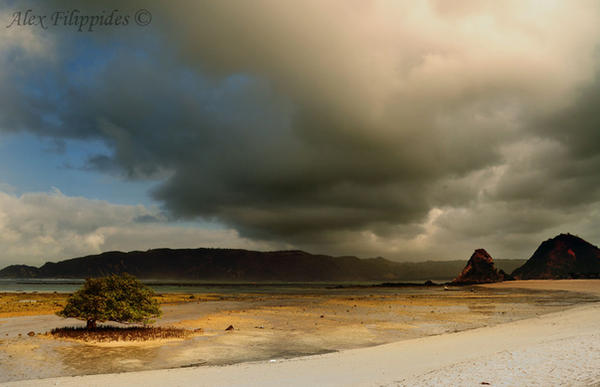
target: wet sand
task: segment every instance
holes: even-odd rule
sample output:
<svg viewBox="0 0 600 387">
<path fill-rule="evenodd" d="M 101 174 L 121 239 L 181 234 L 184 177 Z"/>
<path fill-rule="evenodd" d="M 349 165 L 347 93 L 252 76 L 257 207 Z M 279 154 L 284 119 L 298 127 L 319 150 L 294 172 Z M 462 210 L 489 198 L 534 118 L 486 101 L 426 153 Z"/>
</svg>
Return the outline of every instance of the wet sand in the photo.
<svg viewBox="0 0 600 387">
<path fill-rule="evenodd" d="M 197 366 L 216 366 L 274 359 L 278 360 L 365 347 L 501 324 L 563 310 L 598 299 L 596 294 L 564 291 L 564 286 L 550 291 L 535 289 L 516 289 L 502 286 L 495 287 L 469 287 L 445 292 L 442 287 L 426 288 L 390 289 L 381 288 L 331 289 L 312 294 L 248 294 L 224 297 L 195 295 L 191 303 L 188 295 L 179 297 L 189 302 L 163 306 L 164 315 L 157 324 L 203 330 L 203 335 L 183 340 L 103 345 L 97 345 L 52 339 L 40 336 L 28 337 L 27 332 L 43 333 L 55 327 L 82 324 L 76 320 L 65 320 L 52 315 L 0 318 L 0 381 Z M 232 331 L 224 331 L 230 325 L 236 328 Z"/>
<path fill-rule="evenodd" d="M 518 289 L 531 290 L 554 291 L 565 291 L 582 293 L 600 297 L 600 280 L 593 279 L 589 280 L 583 279 L 578 280 L 533 280 L 495 283 L 482 285 L 482 287 L 490 289 Z"/>
</svg>

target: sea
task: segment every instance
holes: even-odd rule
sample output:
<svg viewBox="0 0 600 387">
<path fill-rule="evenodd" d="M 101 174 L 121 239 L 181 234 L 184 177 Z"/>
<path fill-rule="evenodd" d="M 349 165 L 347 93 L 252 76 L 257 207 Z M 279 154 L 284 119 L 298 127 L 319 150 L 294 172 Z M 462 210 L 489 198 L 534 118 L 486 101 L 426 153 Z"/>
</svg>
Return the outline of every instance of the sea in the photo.
<svg viewBox="0 0 600 387">
<path fill-rule="evenodd" d="M 358 288 L 370 288 L 381 283 L 381 281 L 375 282 L 226 282 L 204 281 L 185 281 L 143 280 L 144 284 L 150 287 L 157 293 L 198 293 L 239 294 L 243 293 L 256 294 L 321 294 L 342 293 L 354 291 Z M 0 279 L 0 292 L 47 293 L 71 293 L 79 289 L 85 281 L 84 279 Z M 378 292 L 398 292 L 397 288 L 389 288 L 381 287 Z M 423 280 L 416 281 L 402 281 L 403 284 L 423 284 Z M 448 280 L 440 280 L 435 282 L 442 284 Z"/>
</svg>

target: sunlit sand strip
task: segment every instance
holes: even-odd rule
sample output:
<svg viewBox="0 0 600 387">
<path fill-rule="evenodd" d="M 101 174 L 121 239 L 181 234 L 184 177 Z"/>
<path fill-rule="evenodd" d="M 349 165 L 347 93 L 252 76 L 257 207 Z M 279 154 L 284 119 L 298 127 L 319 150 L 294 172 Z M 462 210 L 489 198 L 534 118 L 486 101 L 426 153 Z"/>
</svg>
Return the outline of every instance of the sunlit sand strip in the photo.
<svg viewBox="0 0 600 387">
<path fill-rule="evenodd" d="M 5 386 L 185 386 L 189 385 L 200 386 L 306 386 L 311 385 L 330 386 L 435 385 L 479 385 L 483 382 L 493 385 L 593 385 L 600 381 L 600 304 L 593 303 L 531 319 L 457 333 L 422 338 L 374 347 L 288 360 L 239 364 L 222 367 L 205 367 L 59 378 L 6 383 Z M 600 281 L 587 284 L 584 288 L 593 293 L 597 293 Z M 556 281 L 552 281 L 553 290 L 557 290 Z M 516 287 L 520 283 L 511 283 Z"/>
<path fill-rule="evenodd" d="M 582 279 L 578 280 L 537 280 L 515 281 L 511 281 L 482 285 L 488 288 L 495 288 L 500 289 L 507 288 L 537 290 L 558 290 L 585 293 L 597 296 L 600 296 L 600 280 L 596 279 Z"/>
</svg>

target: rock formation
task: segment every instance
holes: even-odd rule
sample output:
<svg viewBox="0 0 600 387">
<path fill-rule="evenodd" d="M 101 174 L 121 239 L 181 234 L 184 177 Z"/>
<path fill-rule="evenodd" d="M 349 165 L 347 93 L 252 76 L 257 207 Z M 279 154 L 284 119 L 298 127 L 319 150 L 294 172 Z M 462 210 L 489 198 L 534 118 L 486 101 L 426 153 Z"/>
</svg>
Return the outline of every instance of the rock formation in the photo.
<svg viewBox="0 0 600 387">
<path fill-rule="evenodd" d="M 569 234 L 560 234 L 554 238 L 547 240 L 540 245 L 529 260 L 522 266 L 513 271 L 512 275 L 517 279 L 553 279 L 576 278 L 600 278 L 600 249 L 595 246 L 576 236 Z"/>
<path fill-rule="evenodd" d="M 493 259 L 484 249 L 477 249 L 470 258 L 467 264 L 458 277 L 453 280 L 452 284 L 462 285 L 499 282 L 513 279 L 502 270 L 499 270 L 495 267 Z"/>
</svg>

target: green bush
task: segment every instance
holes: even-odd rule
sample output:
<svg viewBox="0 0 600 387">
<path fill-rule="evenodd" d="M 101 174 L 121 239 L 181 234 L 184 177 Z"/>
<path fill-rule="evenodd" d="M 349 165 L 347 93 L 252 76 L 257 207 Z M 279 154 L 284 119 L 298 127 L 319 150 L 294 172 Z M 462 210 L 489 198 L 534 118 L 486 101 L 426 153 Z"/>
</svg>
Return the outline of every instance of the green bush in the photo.
<svg viewBox="0 0 600 387">
<path fill-rule="evenodd" d="M 160 317 L 161 312 L 157 301 L 152 298 L 154 291 L 140 283 L 135 277 L 128 274 L 114 275 L 106 277 L 86 279 L 83 287 L 68 298 L 66 307 L 56 314 L 62 317 L 75 318 L 86 321 L 88 329 L 95 329 L 98 322 L 112 321 L 122 323 L 138 323 L 149 324 L 152 318 Z"/>
</svg>

